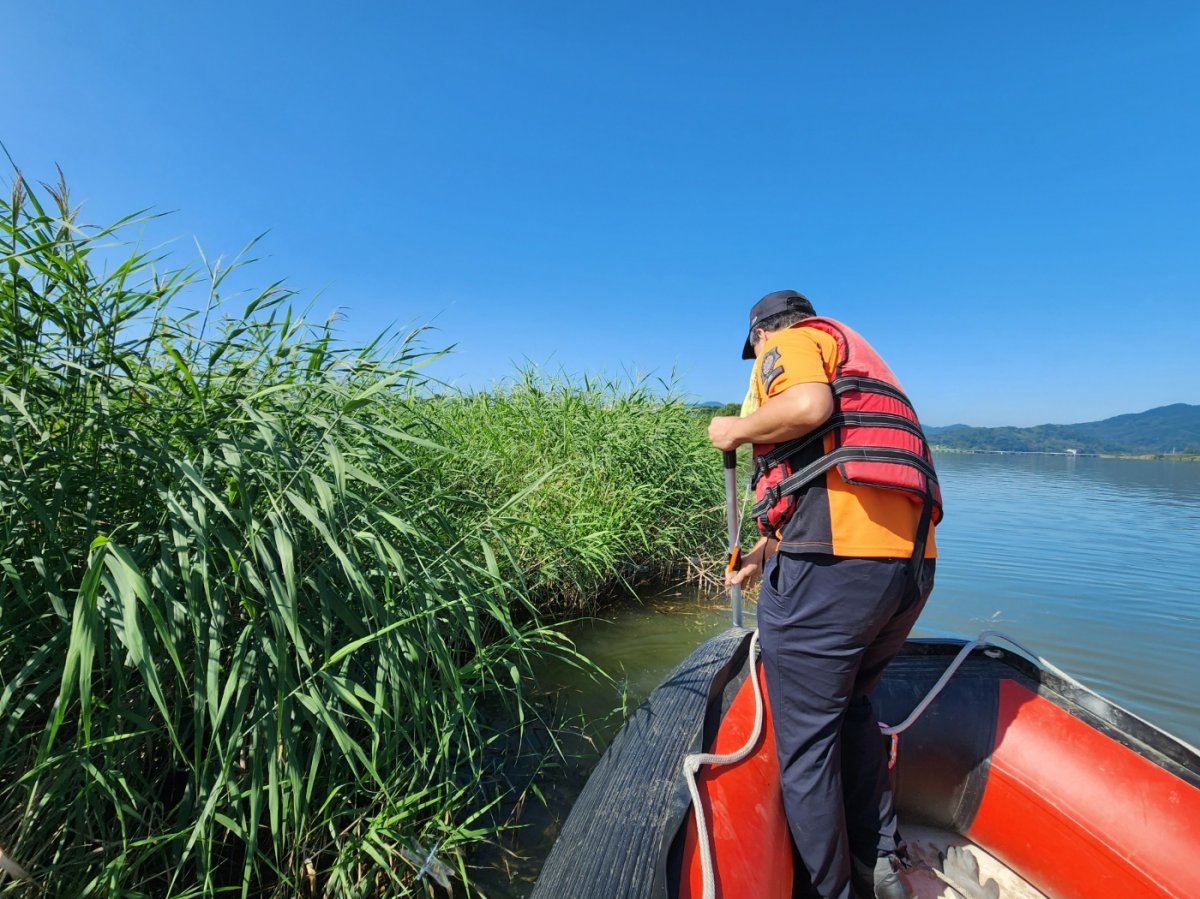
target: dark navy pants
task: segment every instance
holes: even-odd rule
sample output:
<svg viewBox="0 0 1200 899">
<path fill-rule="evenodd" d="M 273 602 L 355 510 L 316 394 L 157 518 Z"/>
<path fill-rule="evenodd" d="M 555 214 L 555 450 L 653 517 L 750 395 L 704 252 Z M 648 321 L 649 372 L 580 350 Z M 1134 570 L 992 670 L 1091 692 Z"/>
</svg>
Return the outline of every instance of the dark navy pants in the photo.
<svg viewBox="0 0 1200 899">
<path fill-rule="evenodd" d="M 932 588 L 935 562 L 926 560 L 919 587 L 910 580 L 908 559 L 865 559 L 779 552 L 766 563 L 756 614 L 776 736 L 785 806 L 794 844 L 803 865 L 796 878 L 803 882 L 805 869 L 816 893 L 825 899 L 851 899 L 850 854 L 872 867 L 879 854 L 903 851 L 887 768 L 885 741 L 880 734 L 875 713 L 867 695 L 907 638 Z"/>
</svg>

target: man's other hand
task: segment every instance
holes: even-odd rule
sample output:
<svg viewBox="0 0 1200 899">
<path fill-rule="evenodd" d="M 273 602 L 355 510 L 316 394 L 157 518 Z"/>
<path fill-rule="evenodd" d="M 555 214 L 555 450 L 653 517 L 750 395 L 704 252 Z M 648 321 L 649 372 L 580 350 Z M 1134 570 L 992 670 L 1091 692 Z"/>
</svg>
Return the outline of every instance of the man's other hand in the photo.
<svg viewBox="0 0 1200 899">
<path fill-rule="evenodd" d="M 731 572 L 726 570 L 725 577 L 726 586 L 735 584 L 747 589 L 753 586 L 760 577 L 766 560 L 773 552 L 769 553 L 770 544 L 766 538 L 761 538 L 752 549 L 742 555 L 738 569 Z"/>
</svg>

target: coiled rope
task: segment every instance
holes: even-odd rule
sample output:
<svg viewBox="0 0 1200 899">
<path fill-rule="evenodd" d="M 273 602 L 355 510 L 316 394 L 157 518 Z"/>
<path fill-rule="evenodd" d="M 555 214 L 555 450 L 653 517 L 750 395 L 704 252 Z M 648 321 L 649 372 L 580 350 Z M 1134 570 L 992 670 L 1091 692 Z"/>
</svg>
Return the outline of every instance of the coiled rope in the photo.
<svg viewBox="0 0 1200 899">
<path fill-rule="evenodd" d="M 703 899 L 715 899 L 715 878 L 707 824 L 696 779 L 702 765 L 716 766 L 733 764 L 745 758 L 751 753 L 761 734 L 763 719 L 763 697 L 755 664 L 758 650 L 758 629 L 753 634 L 749 651 L 749 667 L 755 701 L 755 720 L 751 735 L 743 746 L 734 752 L 726 754 L 693 753 L 684 756 L 683 769 L 692 799 L 703 878 Z M 1016 647 L 1044 668 L 1066 678 L 1063 672 L 1007 635 L 997 631 L 987 630 L 970 642 L 965 644 L 927 694 L 900 724 L 891 727 L 880 722 L 881 734 L 891 737 L 892 744 L 889 759 L 889 768 L 895 763 L 898 735 L 912 726 L 942 691 L 953 675 L 976 647 L 988 645 L 991 639 L 1001 639 Z"/>
</svg>

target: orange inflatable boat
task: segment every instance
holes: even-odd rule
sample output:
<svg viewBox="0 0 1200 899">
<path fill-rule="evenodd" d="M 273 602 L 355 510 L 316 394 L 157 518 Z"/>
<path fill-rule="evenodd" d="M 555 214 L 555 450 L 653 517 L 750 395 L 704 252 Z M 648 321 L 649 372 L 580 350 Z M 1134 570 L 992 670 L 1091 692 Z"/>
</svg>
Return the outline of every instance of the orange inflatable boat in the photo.
<svg viewBox="0 0 1200 899">
<path fill-rule="evenodd" d="M 912 638 L 889 668 L 874 697 L 884 723 L 902 729 L 891 741 L 896 796 L 912 865 L 904 876 L 917 895 L 987 899 L 1006 897 L 1200 897 L 1200 751 L 1103 698 L 1038 658 L 1016 651 L 998 637 L 973 642 Z M 598 765 L 566 822 L 534 889 L 534 899 L 643 897 L 657 899 L 789 899 L 793 894 L 793 858 L 780 796 L 772 728 L 760 666 L 751 662 L 752 632 L 736 627 L 702 645 L 638 707 Z"/>
</svg>

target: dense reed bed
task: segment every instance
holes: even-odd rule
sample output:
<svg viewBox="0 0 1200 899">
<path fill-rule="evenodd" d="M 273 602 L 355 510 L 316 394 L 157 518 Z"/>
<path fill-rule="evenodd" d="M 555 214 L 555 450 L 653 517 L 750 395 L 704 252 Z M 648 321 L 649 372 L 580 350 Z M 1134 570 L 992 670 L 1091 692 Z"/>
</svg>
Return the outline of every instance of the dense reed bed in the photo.
<svg viewBox="0 0 1200 899">
<path fill-rule="evenodd" d="M 241 298 L 236 315 L 222 295 L 234 266 L 179 270 L 120 242 L 132 219 L 101 229 L 80 225 L 64 184 L 31 191 L 20 180 L 0 208 L 0 890 L 56 896 L 379 896 L 423 894 L 432 878 L 465 877 L 469 846 L 495 833 L 489 809 L 512 789 L 505 764 L 530 746 L 521 736 L 539 712 L 530 673 L 543 657 L 577 658 L 545 613 L 578 612 L 638 576 L 719 546 L 720 473 L 694 413 L 642 386 L 547 380 L 524 373 L 486 395 L 447 395 L 420 374 L 429 354 L 418 333 L 382 338 L 364 347 L 345 346 L 328 324 L 314 327 L 292 313 L 292 295 L 279 284 Z"/>
<path fill-rule="evenodd" d="M 721 553 L 722 516 L 719 456 L 703 436 L 708 417 L 675 399 L 664 399 L 647 383 L 546 377 L 529 368 L 486 393 L 454 397 L 441 396 L 426 409 L 439 436 L 452 446 L 470 448 L 468 453 L 444 454 L 427 462 L 445 482 L 461 485 L 461 497 L 483 509 L 507 508 L 512 541 L 509 573 L 519 577 L 540 608 L 559 614 L 591 613 L 598 603 L 637 580 L 674 575 L 688 556 L 716 557 Z M 521 491 L 536 477 L 537 488 Z"/>
</svg>

